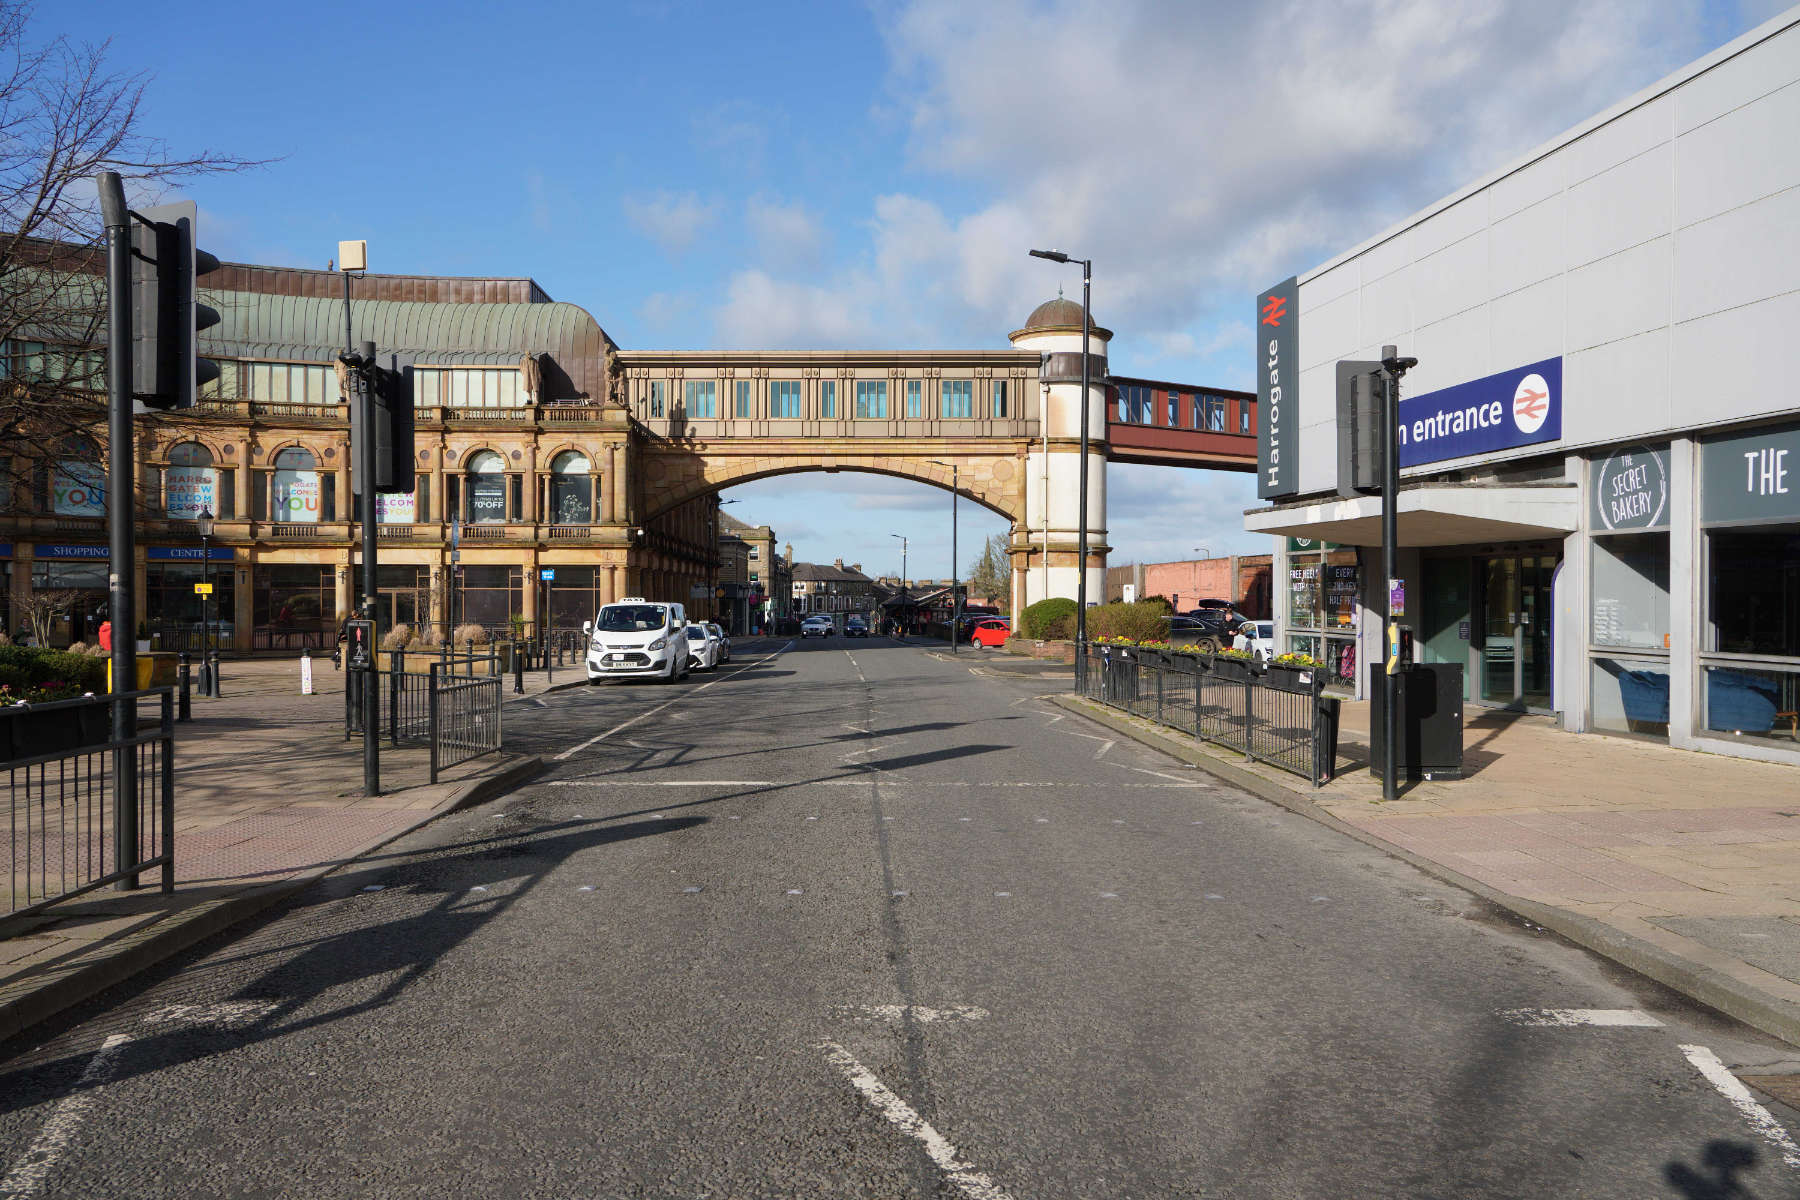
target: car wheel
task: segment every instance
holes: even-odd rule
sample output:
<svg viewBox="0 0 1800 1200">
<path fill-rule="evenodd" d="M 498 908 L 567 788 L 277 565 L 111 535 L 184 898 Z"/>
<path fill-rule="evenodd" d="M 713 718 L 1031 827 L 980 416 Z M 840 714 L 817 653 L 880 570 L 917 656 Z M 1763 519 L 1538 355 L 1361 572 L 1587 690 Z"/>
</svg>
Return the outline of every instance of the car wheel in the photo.
<svg viewBox="0 0 1800 1200">
<path fill-rule="evenodd" d="M 1220 645 L 1216 638 L 1209 637 L 1204 637 L 1197 641 L 1196 646 L 1202 653 L 1215 654 L 1219 651 Z"/>
</svg>

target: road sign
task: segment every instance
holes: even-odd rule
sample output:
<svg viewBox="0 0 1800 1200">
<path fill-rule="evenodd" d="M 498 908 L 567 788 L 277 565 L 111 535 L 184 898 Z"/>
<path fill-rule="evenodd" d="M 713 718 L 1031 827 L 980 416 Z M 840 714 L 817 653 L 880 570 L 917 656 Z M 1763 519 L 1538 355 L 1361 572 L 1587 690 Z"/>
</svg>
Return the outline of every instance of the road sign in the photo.
<svg viewBox="0 0 1800 1200">
<path fill-rule="evenodd" d="M 553 581 L 555 578 L 555 568 L 541 568 L 539 574 L 540 581 Z"/>
<path fill-rule="evenodd" d="M 209 595 L 213 593 L 214 585 L 209 582 L 197 583 L 193 585 L 195 595 Z"/>
</svg>

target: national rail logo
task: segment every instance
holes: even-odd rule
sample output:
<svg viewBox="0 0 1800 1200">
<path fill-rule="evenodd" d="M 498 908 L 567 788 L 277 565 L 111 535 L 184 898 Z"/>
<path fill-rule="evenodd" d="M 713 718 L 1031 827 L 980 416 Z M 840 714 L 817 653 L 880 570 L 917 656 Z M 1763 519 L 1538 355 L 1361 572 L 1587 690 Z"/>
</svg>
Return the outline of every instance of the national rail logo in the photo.
<svg viewBox="0 0 1800 1200">
<path fill-rule="evenodd" d="M 1512 421 L 1521 433 L 1528 435 L 1535 434 L 1544 424 L 1550 412 L 1550 388 L 1543 376 L 1535 372 L 1525 376 L 1516 387 L 1512 404 Z"/>
</svg>

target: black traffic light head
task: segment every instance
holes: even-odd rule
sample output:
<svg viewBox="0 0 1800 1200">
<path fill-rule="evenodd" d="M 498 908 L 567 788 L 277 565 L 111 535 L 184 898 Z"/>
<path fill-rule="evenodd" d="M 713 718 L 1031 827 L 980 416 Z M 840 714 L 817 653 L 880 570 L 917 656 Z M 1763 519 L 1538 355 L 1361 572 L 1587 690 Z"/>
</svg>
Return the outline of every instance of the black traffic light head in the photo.
<svg viewBox="0 0 1800 1200">
<path fill-rule="evenodd" d="M 1338 492 L 1344 499 L 1379 490 L 1383 487 L 1382 439 L 1386 425 L 1383 363 L 1379 362 L 1344 360 L 1337 363 L 1337 409 Z"/>
<path fill-rule="evenodd" d="M 220 314 L 196 300 L 196 277 L 219 268 L 218 260 L 195 246 L 196 205 L 191 200 L 132 213 L 133 399 L 147 408 L 166 410 L 192 408 L 198 387 L 220 376 L 217 363 L 197 357 L 197 331 L 219 324 Z"/>
<path fill-rule="evenodd" d="M 347 366 L 360 371 L 373 393 L 376 492 L 383 494 L 411 494 L 414 490 L 414 408 L 410 368 L 401 368 L 391 354 L 388 367 L 379 366 L 371 343 L 363 343 L 363 353 L 343 356 Z M 353 394 L 350 399 L 352 438 L 352 492 L 362 494 L 362 442 L 364 425 L 361 405 Z"/>
</svg>

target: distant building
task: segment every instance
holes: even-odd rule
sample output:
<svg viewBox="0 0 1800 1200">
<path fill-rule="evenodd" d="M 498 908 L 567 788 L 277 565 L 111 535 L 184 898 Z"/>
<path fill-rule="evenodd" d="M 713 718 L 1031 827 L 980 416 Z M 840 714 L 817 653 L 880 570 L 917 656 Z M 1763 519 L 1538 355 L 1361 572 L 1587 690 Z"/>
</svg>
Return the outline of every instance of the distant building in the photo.
<svg viewBox="0 0 1800 1200">
<path fill-rule="evenodd" d="M 792 565 L 791 584 L 795 615 L 807 615 L 813 613 L 868 612 L 876 603 L 876 585 L 874 580 L 862 573 L 860 564 L 852 564 L 847 568 L 840 557 L 830 565 L 797 562 Z"/>
</svg>

